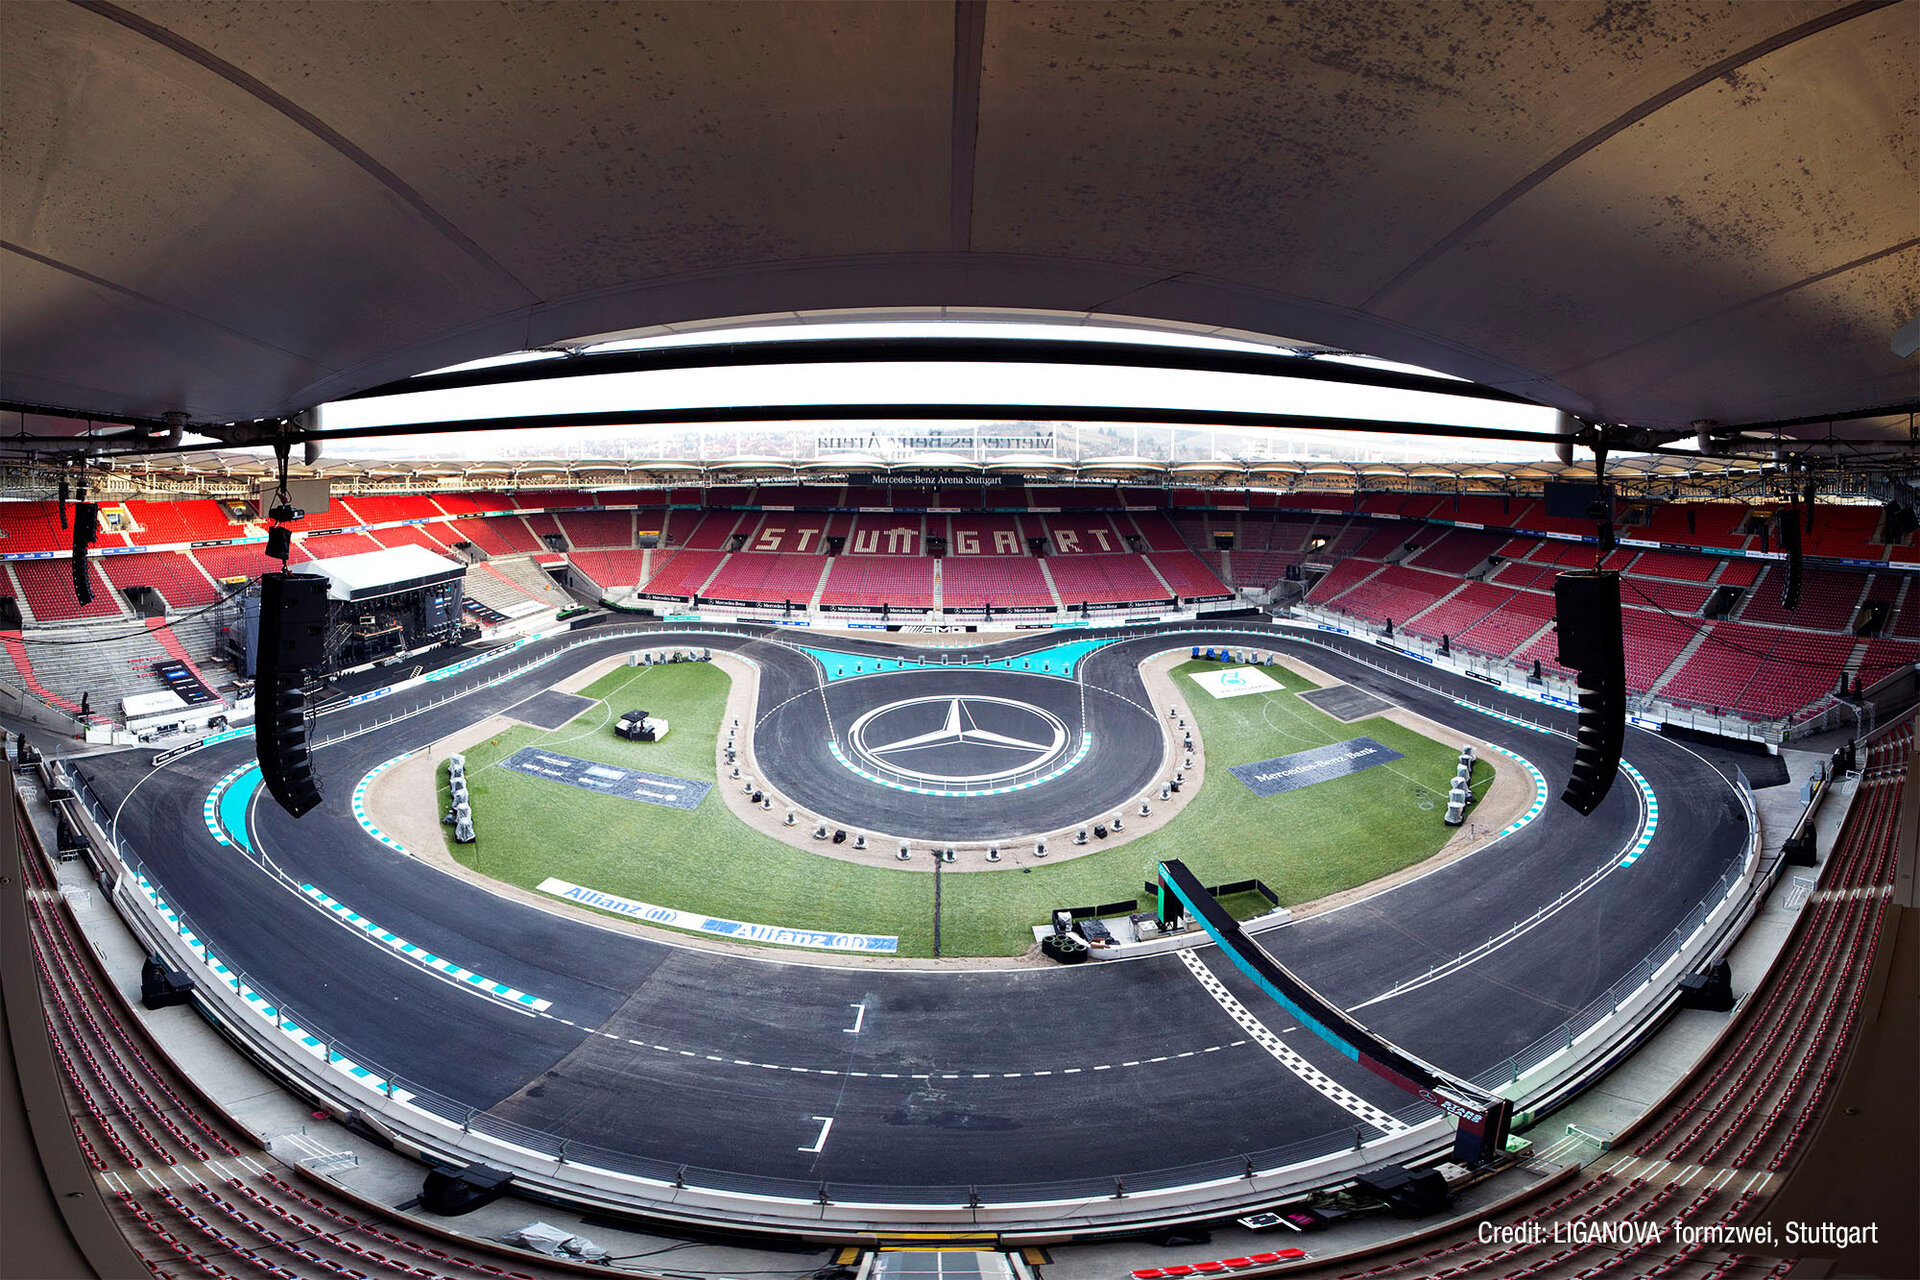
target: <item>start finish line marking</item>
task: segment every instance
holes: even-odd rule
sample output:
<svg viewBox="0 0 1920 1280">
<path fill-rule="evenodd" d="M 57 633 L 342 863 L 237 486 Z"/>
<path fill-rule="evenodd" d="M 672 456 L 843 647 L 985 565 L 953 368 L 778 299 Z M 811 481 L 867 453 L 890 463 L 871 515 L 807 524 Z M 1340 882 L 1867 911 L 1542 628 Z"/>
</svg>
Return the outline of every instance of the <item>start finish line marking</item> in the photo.
<svg viewBox="0 0 1920 1280">
<path fill-rule="evenodd" d="M 854 934 L 789 928 L 729 920 L 628 899 L 575 885 L 551 876 L 538 885 L 541 892 L 637 920 L 737 940 L 808 948 L 866 953 L 892 953 L 898 950 L 898 937 Z"/>
</svg>

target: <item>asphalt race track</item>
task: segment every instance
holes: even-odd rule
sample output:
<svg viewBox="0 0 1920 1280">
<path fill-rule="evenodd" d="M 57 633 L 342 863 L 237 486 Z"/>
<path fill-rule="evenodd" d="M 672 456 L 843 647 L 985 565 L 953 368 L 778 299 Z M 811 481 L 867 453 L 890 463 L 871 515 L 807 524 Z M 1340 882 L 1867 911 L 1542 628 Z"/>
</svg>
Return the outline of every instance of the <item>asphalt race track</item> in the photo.
<svg viewBox="0 0 1920 1280">
<path fill-rule="evenodd" d="M 698 633 L 618 625 L 526 647 L 514 660 L 593 635 L 594 641 L 499 684 L 491 666 L 321 718 L 316 735 L 326 739 L 469 688 L 466 696 L 320 750 L 326 803 L 296 823 L 267 800 L 251 810 L 252 851 L 216 844 L 200 819 L 210 787 L 252 756 L 250 738 L 211 747 L 152 771 L 145 751 L 87 759 L 82 770 L 109 810 L 120 804 L 119 828 L 163 891 L 226 961 L 370 1068 L 501 1118 L 625 1155 L 636 1169 L 688 1167 L 690 1180 L 751 1191 L 866 1184 L 903 1200 L 967 1187 L 1120 1177 L 1148 1186 L 1155 1171 L 1377 1129 L 1361 1115 L 1405 1110 L 1410 1100 L 1289 1023 L 1208 946 L 1199 960 L 1296 1052 L 1351 1093 L 1338 1105 L 1253 1042 L 1177 955 L 1036 971 L 807 966 L 656 942 L 506 900 L 433 870 L 370 839 L 348 811 L 352 786 L 375 765 L 529 698 L 570 673 L 626 649 L 675 640 L 737 651 L 763 672 L 756 750 L 779 786 L 824 811 L 880 829 L 933 831 L 945 814 L 991 812 L 972 838 L 1049 828 L 1111 806 L 1157 776 L 1162 748 L 1137 671 L 1150 654 L 1209 642 L 1296 650 L 1333 676 L 1531 758 L 1556 794 L 1572 759 L 1572 742 L 1474 711 L 1373 668 L 1397 666 L 1432 683 L 1453 678 L 1341 636 L 1313 646 L 1269 632 L 1126 633 L 1081 657 L 1077 682 L 1015 670 L 936 668 L 830 680 L 788 632 Z M 1626 754 L 1660 797 L 1658 832 L 1638 860 L 1621 865 L 1641 826 L 1641 796 L 1625 777 L 1588 820 L 1555 801 L 1518 833 L 1394 890 L 1263 936 L 1279 960 L 1397 1044 L 1463 1076 L 1496 1066 L 1632 971 L 1744 853 L 1748 833 L 1735 789 L 1702 758 L 1669 740 L 1630 730 Z M 1081 762 L 1052 781 L 995 797 L 921 795 L 869 783 L 826 752 L 820 730 L 896 704 L 870 722 L 873 758 L 914 775 L 966 779 L 927 788 L 995 786 L 1054 767 L 1094 736 Z M 535 1015 L 425 968 L 344 924 L 259 867 L 260 857 L 422 948 L 551 1003 Z M 1550 918 L 1468 963 L 1455 960 L 1590 878 L 1592 883 Z M 974 662 L 1013 659 L 1059 643 L 1059 633 L 969 649 Z M 907 650 L 821 632 L 803 643 L 880 660 Z M 1069 739 L 1054 758 L 1051 721 L 974 698 L 1030 702 L 1055 714 Z M 1511 699 L 1510 712 L 1540 717 L 1544 708 Z"/>
</svg>

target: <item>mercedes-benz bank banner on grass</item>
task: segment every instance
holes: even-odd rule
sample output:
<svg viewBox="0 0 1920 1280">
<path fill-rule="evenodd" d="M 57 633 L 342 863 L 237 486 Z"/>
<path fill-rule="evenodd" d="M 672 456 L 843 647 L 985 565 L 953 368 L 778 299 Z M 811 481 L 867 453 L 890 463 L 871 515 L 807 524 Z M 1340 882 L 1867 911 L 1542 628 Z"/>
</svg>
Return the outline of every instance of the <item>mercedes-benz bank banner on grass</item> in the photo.
<svg viewBox="0 0 1920 1280">
<path fill-rule="evenodd" d="M 526 746 L 501 762 L 502 767 L 518 772 L 559 782 L 588 791 L 684 810 L 695 809 L 714 784 L 627 769 Z"/>
<path fill-rule="evenodd" d="M 1230 767 L 1230 772 L 1261 797 L 1276 795 L 1316 783 L 1347 776 L 1365 769 L 1403 759 L 1402 754 L 1367 737 L 1362 737 L 1256 763 Z"/>
</svg>

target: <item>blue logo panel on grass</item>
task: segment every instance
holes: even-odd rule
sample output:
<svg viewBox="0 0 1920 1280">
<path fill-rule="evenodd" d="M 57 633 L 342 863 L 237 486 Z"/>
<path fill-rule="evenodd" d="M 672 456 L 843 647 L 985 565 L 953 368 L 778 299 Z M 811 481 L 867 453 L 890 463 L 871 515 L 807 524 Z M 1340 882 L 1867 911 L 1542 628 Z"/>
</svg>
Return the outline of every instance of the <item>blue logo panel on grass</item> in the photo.
<svg viewBox="0 0 1920 1280">
<path fill-rule="evenodd" d="M 1367 737 L 1362 737 L 1256 763 L 1230 767 L 1230 772 L 1259 796 L 1266 798 L 1404 758 L 1401 754 Z"/>
<path fill-rule="evenodd" d="M 713 784 L 638 771 L 560 754 L 535 747 L 521 749 L 502 763 L 505 768 L 597 793 L 683 810 L 694 810 L 712 788 Z"/>
</svg>

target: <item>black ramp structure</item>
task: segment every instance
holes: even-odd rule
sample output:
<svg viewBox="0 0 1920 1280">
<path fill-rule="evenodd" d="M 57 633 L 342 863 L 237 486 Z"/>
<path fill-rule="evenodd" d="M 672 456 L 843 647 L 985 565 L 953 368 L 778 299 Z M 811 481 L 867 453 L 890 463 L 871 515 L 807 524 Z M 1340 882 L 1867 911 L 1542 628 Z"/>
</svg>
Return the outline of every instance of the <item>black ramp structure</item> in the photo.
<svg viewBox="0 0 1920 1280">
<path fill-rule="evenodd" d="M 1345 1011 L 1325 999 L 1253 942 L 1180 860 L 1159 862 L 1159 919 L 1170 924 L 1169 894 L 1199 922 L 1237 969 L 1330 1046 L 1378 1076 L 1458 1118 L 1453 1157 L 1470 1166 L 1481 1166 L 1503 1155 L 1512 1115 L 1512 1102 L 1415 1058 L 1353 1020 Z"/>
</svg>

